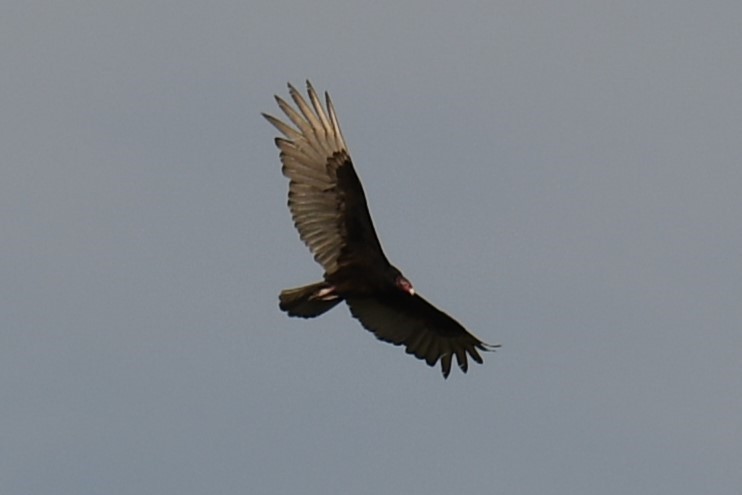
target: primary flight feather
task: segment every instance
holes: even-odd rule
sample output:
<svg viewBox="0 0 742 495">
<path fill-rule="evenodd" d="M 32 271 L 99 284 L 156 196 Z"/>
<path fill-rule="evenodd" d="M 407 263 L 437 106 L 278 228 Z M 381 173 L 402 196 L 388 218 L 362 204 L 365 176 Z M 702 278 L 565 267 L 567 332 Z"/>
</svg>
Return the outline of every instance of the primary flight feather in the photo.
<svg viewBox="0 0 742 495">
<path fill-rule="evenodd" d="M 295 107 L 276 95 L 278 105 L 293 126 L 267 114 L 262 115 L 284 135 L 274 140 L 280 151 L 283 173 L 289 180 L 288 206 L 300 237 L 325 271 L 324 280 L 302 287 L 282 291 L 279 297 L 281 309 L 291 316 L 308 318 L 319 316 L 344 300 L 349 307 L 352 315 L 381 340 L 405 347 L 407 352 L 433 366 L 440 360 L 443 377 L 449 376 L 453 356 L 464 373 L 468 368 L 468 356 L 478 363 L 483 363 L 479 351 L 488 351 L 500 346 L 485 344 L 448 315 L 437 309 L 416 293 L 411 283 L 386 258 L 373 226 L 362 186 L 355 171 L 329 95 L 325 92 L 325 107 L 307 80 L 308 103 L 290 83 L 289 92 Z"/>
</svg>

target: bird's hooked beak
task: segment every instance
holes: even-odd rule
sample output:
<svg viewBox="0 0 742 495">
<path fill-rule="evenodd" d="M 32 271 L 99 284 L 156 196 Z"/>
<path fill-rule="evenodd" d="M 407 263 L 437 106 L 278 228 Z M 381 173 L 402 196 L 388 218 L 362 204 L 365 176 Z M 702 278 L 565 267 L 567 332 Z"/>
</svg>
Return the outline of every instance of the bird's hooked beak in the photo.
<svg viewBox="0 0 742 495">
<path fill-rule="evenodd" d="M 415 290 L 411 283 L 404 276 L 400 275 L 396 278 L 396 284 L 398 288 L 411 296 L 415 296 Z"/>
</svg>

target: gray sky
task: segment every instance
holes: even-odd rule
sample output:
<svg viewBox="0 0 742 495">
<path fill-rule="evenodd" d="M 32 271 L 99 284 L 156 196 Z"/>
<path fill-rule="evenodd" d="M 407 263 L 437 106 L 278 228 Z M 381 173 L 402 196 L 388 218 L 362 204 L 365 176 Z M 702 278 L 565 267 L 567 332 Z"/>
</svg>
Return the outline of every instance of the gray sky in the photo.
<svg viewBox="0 0 742 495">
<path fill-rule="evenodd" d="M 0 491 L 4 494 L 122 494 L 285 493 L 738 494 L 742 488 L 742 56 L 742 4 L 737 1 L 523 2 L 251 2 L 13 2 L 0 14 L 0 144 L 2 151 L 0 293 Z M 486 341 L 504 345 L 464 376 L 455 369 L 449 379 L 363 330 L 343 306 L 313 322 L 289 319 L 276 308 L 279 289 L 315 281 L 322 274 L 292 227 L 272 129 L 258 114 L 277 111 L 271 95 L 284 94 L 287 80 L 303 87 L 305 77 L 331 92 L 387 254 L 423 294 Z"/>
</svg>

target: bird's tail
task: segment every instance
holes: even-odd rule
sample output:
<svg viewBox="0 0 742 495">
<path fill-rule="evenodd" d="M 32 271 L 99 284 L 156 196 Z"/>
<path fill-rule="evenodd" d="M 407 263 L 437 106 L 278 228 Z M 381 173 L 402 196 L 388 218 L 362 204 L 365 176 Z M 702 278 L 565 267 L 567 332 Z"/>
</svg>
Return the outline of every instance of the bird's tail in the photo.
<svg viewBox="0 0 742 495">
<path fill-rule="evenodd" d="M 291 316 L 297 317 L 310 318 L 318 316 L 329 310 L 343 300 L 341 297 L 335 294 L 332 286 L 323 281 L 298 288 L 283 290 L 279 296 L 279 305 L 280 309 L 286 312 Z"/>
</svg>

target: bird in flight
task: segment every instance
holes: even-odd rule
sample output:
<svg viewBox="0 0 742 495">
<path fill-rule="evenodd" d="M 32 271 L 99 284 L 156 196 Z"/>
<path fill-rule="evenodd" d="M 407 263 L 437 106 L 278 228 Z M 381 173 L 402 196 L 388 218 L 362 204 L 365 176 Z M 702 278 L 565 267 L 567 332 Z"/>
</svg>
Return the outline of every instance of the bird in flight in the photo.
<svg viewBox="0 0 742 495">
<path fill-rule="evenodd" d="M 434 367 L 439 360 L 444 378 L 449 376 L 453 356 L 464 373 L 468 370 L 467 355 L 479 364 L 483 362 L 478 351 L 490 351 L 500 346 L 486 344 L 470 333 L 458 322 L 423 299 L 404 275 L 387 260 L 375 231 L 362 186 L 355 170 L 330 97 L 326 92 L 324 107 L 311 84 L 307 81 L 308 101 L 289 83 L 289 92 L 295 107 L 276 95 L 278 105 L 293 126 L 267 114 L 262 115 L 284 136 L 275 138 L 275 144 L 279 148 L 283 174 L 289 179 L 288 205 L 296 228 L 301 238 L 325 272 L 323 281 L 282 291 L 279 296 L 279 308 L 293 317 L 311 318 L 319 316 L 343 301 L 349 306 L 351 314 L 380 340 L 405 347 L 406 352 Z"/>
</svg>

